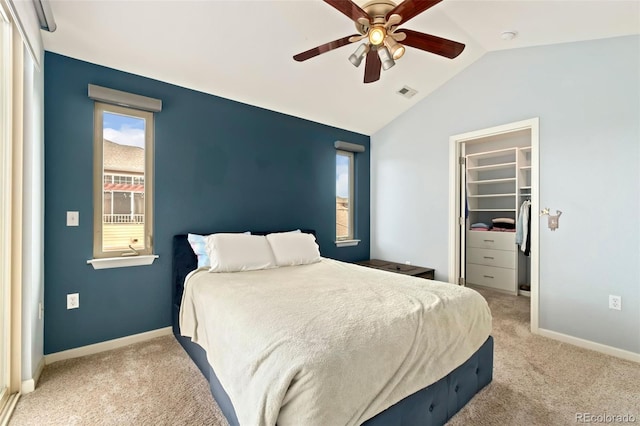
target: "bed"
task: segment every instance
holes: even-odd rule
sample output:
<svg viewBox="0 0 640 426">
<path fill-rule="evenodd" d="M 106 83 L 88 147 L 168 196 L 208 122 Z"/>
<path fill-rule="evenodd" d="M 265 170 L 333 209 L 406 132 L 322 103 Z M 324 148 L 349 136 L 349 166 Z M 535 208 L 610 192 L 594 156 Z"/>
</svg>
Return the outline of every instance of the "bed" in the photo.
<svg viewBox="0 0 640 426">
<path fill-rule="evenodd" d="M 377 425 L 442 425 L 492 380 L 493 340 L 489 335 L 490 325 L 475 292 L 445 283 L 429 282 L 323 258 L 316 264 L 230 274 L 212 274 L 197 268 L 197 260 L 185 235 L 175 235 L 173 242 L 173 281 L 174 287 L 173 330 L 176 337 L 209 382 L 212 394 L 230 424 L 356 424 Z M 393 313 L 404 300 L 420 312 L 430 303 L 441 311 L 438 318 L 424 322 L 421 315 L 417 317 L 421 336 L 405 327 L 392 330 L 385 325 L 378 327 L 379 318 L 394 324 L 403 319 Z M 297 340 L 304 343 L 304 351 L 315 354 L 312 358 L 298 358 L 298 347 L 292 352 L 282 352 L 291 339 L 281 339 L 274 343 L 265 339 L 287 325 L 281 322 L 286 317 L 301 318 L 293 322 L 296 333 L 311 329 L 311 334 Z M 249 356 L 255 345 L 291 360 L 286 369 L 276 369 L 271 361 L 277 355 L 258 354 L 259 363 Z M 459 315 L 458 308 L 442 309 L 443 301 L 454 306 L 459 298 L 479 305 L 478 314 Z M 322 330 L 334 327 L 325 321 L 329 316 L 339 318 L 335 334 L 318 337 L 318 329 L 312 329 L 314 323 Z M 414 297 L 427 286 L 436 296 L 433 303 Z M 327 277 L 350 276 L 348 291 Z M 305 318 L 304 298 L 315 303 L 312 318 Z M 445 324 L 462 323 L 462 332 L 443 332 Z M 196 309 L 201 309 L 200 323 L 213 322 L 205 328 L 193 317 L 191 323 L 184 318 L 195 314 Z M 360 293 L 350 294 L 360 286 L 371 299 L 359 305 Z M 362 327 L 359 316 L 368 316 L 366 306 L 375 306 L 367 320 L 367 327 Z M 410 296 L 394 301 L 395 294 L 406 290 Z M 428 343 L 422 336 L 428 334 L 443 344 Z M 281 303 L 281 293 L 289 300 L 300 299 L 291 305 Z M 342 349 L 324 351 L 333 356 L 317 356 L 325 347 Z M 408 338 L 411 355 L 403 354 L 404 343 Z M 365 328 L 362 339 L 354 332 Z M 182 303 L 183 330 L 181 334 L 180 321 Z M 449 297 L 450 291 L 461 297 Z M 391 303 L 394 309 L 384 308 Z"/>
</svg>

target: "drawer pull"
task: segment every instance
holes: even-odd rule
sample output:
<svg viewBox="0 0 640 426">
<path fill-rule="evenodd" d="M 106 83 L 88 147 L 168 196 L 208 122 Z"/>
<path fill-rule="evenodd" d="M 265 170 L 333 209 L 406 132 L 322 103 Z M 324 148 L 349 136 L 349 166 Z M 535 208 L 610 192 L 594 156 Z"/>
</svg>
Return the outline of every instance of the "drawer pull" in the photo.
<svg viewBox="0 0 640 426">
<path fill-rule="evenodd" d="M 493 240 L 486 239 L 482 241 L 486 242 L 490 242 L 492 243 L 495 241 Z"/>
<path fill-rule="evenodd" d="M 483 275 L 483 277 L 493 279 L 495 278 L 492 276 L 487 275 Z"/>
<path fill-rule="evenodd" d="M 485 256 L 482 258 L 487 259 L 492 259 L 493 261 L 494 257 Z"/>
</svg>

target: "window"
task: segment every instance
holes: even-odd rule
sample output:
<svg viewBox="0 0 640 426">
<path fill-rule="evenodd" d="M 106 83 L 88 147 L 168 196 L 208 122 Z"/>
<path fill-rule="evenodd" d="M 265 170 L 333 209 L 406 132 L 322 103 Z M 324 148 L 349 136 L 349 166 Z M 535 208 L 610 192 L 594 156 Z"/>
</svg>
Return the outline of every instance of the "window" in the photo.
<svg viewBox="0 0 640 426">
<path fill-rule="evenodd" d="M 355 201 L 355 153 L 361 153 L 365 152 L 365 146 L 353 143 L 341 141 L 335 141 L 334 145 L 336 149 L 336 240 L 335 242 L 337 247 L 345 247 L 358 245 L 360 240 L 355 239 L 356 236 L 354 219 L 356 206 Z"/>
<path fill-rule="evenodd" d="M 354 174 L 354 153 L 340 150 L 336 150 L 336 241 L 354 240 Z"/>
<path fill-rule="evenodd" d="M 152 235 L 153 213 L 152 207 L 153 193 L 153 139 L 154 119 L 153 113 L 131 108 L 96 102 L 94 112 L 94 258 L 115 257 L 125 254 L 151 254 L 153 241 Z"/>
</svg>

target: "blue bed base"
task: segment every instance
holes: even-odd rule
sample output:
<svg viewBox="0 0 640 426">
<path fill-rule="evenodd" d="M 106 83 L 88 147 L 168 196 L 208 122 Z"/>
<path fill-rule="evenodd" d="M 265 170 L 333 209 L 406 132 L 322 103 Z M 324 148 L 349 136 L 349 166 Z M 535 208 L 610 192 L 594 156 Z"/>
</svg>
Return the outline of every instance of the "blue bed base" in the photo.
<svg viewBox="0 0 640 426">
<path fill-rule="evenodd" d="M 362 424 L 368 426 L 433 426 L 442 425 L 462 408 L 475 394 L 492 381 L 493 369 L 493 339 L 490 335 L 483 345 L 465 362 L 439 381 L 405 398 Z M 173 243 L 173 280 L 174 286 L 173 323 L 173 334 L 198 367 L 210 385 L 211 393 L 231 426 L 238 426 L 239 424 L 235 410 L 230 399 L 207 360 L 205 351 L 187 337 L 181 336 L 179 330 L 179 313 L 183 282 L 188 272 L 196 268 L 197 262 L 185 235 L 175 235 Z"/>
</svg>

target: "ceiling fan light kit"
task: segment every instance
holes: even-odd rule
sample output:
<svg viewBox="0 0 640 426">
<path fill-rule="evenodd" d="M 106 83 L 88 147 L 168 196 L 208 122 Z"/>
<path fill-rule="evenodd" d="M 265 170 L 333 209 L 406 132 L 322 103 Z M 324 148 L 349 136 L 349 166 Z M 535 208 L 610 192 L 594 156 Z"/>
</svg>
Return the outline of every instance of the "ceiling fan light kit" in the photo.
<svg viewBox="0 0 640 426">
<path fill-rule="evenodd" d="M 381 61 L 382 65 L 382 69 L 386 71 L 395 65 L 395 62 L 391 56 L 388 49 L 386 47 L 382 46 L 377 48 L 378 55 Z"/>
<path fill-rule="evenodd" d="M 376 25 L 369 30 L 368 35 L 369 41 L 372 45 L 377 46 L 381 45 L 384 41 L 387 36 L 386 31 L 384 27 L 380 25 Z"/>
<path fill-rule="evenodd" d="M 359 67 L 359 66 L 367 53 L 368 53 L 369 49 L 370 49 L 368 44 L 366 43 L 362 43 L 352 55 L 350 55 L 349 60 L 355 67 Z"/>
<path fill-rule="evenodd" d="M 464 44 L 432 35 L 406 29 L 398 29 L 398 27 L 417 15 L 441 2 L 443 0 L 406 0 L 396 4 L 389 0 L 372 0 L 361 8 L 351 0 L 323 0 L 328 4 L 348 17 L 354 22 L 359 35 L 348 36 L 319 46 L 294 56 L 295 61 L 301 62 L 345 45 L 366 39 L 348 59 L 356 68 L 365 59 L 365 70 L 364 83 L 379 81 L 381 70 L 387 70 L 395 65 L 395 61 L 401 58 L 405 52 L 405 45 L 452 59 L 458 56 L 465 48 Z"/>
<path fill-rule="evenodd" d="M 405 50 L 404 46 L 399 43 L 392 37 L 387 37 L 384 42 L 385 46 L 389 51 L 394 60 L 398 60 L 405 54 Z"/>
</svg>

